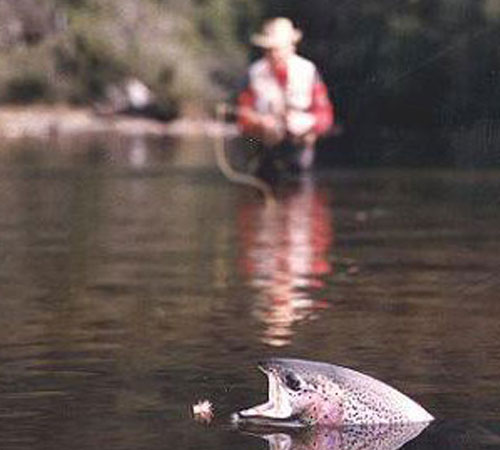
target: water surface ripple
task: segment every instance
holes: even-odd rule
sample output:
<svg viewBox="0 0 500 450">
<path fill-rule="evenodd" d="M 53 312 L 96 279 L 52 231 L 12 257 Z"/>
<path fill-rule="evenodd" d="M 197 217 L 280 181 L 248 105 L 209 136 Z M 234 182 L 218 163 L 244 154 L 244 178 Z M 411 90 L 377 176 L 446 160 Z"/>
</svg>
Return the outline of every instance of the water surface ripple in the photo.
<svg viewBox="0 0 500 450">
<path fill-rule="evenodd" d="M 500 424 L 498 374 L 500 370 L 499 334 L 500 198 L 498 173 L 400 170 L 327 170 L 279 185 L 277 209 L 267 209 L 255 192 L 225 181 L 215 166 L 211 142 L 131 141 L 102 138 L 53 144 L 29 143 L 3 148 L 0 154 L 0 364 L 0 447 L 8 449 L 137 449 L 204 448 L 208 449 L 357 448 L 339 444 L 338 436 L 297 438 L 286 433 L 256 436 L 231 430 L 226 425 L 206 427 L 191 420 L 189 406 L 204 397 L 213 401 L 220 421 L 231 412 L 265 399 L 265 379 L 254 367 L 259 358 L 274 355 L 320 360 L 353 367 L 390 383 L 423 404 L 439 419 L 404 448 L 499 448 Z"/>
</svg>

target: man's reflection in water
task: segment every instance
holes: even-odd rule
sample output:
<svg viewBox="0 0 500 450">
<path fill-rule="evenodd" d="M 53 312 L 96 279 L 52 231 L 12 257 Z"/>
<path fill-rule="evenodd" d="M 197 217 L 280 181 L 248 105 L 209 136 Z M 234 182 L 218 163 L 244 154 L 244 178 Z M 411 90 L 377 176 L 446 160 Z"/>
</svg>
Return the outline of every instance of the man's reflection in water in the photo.
<svg viewBox="0 0 500 450">
<path fill-rule="evenodd" d="M 277 432 L 271 433 L 255 432 L 251 433 L 264 439 L 268 442 L 269 450 L 357 450 L 361 449 L 368 450 L 397 450 L 411 440 L 416 438 L 428 425 L 427 423 L 415 423 L 413 424 L 406 424 L 353 426 L 340 429 L 318 428 L 296 432 Z"/>
<path fill-rule="evenodd" d="M 271 346 L 281 346 L 291 343 L 292 325 L 297 321 L 314 318 L 319 310 L 323 309 L 328 305 L 325 301 L 313 298 L 313 291 L 321 288 L 324 283 L 322 276 L 331 272 L 331 265 L 327 258 L 333 240 L 332 215 L 328 206 L 326 193 L 319 189 L 311 178 L 304 178 L 296 189 L 285 194 L 276 208 L 267 208 L 261 204 L 249 204 L 244 206 L 239 217 L 240 240 L 242 245 L 241 267 L 253 286 L 259 290 L 261 294 L 254 310 L 255 314 L 265 326 L 263 341 Z"/>
</svg>

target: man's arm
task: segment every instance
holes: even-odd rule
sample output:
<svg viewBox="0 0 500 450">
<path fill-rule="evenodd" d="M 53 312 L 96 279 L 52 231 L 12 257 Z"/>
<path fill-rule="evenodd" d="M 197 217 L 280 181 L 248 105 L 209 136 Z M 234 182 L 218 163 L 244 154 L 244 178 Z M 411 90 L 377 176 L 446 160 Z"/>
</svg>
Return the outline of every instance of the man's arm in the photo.
<svg viewBox="0 0 500 450">
<path fill-rule="evenodd" d="M 310 111 L 315 117 L 315 124 L 313 128 L 314 132 L 318 135 L 325 134 L 334 124 L 335 113 L 333 105 L 328 96 L 328 90 L 320 75 L 318 73 L 313 86 L 312 99 L 312 103 Z"/>
<path fill-rule="evenodd" d="M 240 93 L 237 99 L 237 124 L 241 132 L 245 134 L 252 134 L 257 131 L 259 118 L 254 109 L 255 99 L 255 95 L 249 86 L 246 86 Z"/>
</svg>

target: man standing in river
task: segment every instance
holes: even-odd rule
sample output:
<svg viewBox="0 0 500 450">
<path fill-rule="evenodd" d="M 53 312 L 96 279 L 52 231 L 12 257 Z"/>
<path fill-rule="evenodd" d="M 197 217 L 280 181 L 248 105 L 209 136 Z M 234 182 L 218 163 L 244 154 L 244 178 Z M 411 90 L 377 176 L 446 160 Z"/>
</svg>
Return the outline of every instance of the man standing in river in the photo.
<svg viewBox="0 0 500 450">
<path fill-rule="evenodd" d="M 333 106 L 329 99 L 327 89 L 314 64 L 310 61 L 296 54 L 296 47 L 302 36 L 301 31 L 295 28 L 288 18 L 273 18 L 264 23 L 261 33 L 252 36 L 251 42 L 263 50 L 264 56 L 250 66 L 245 85 L 238 98 L 238 124 L 243 134 L 257 139 L 262 145 L 262 164 L 277 160 L 284 161 L 288 169 L 297 171 L 310 169 L 314 161 L 315 145 L 318 137 L 328 131 L 333 124 L 334 114 Z"/>
</svg>

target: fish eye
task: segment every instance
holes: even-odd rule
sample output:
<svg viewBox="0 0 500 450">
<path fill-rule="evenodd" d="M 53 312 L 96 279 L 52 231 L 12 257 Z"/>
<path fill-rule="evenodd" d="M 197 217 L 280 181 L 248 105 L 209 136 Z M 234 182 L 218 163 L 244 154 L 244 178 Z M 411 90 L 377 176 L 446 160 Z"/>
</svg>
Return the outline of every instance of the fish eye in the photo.
<svg viewBox="0 0 500 450">
<path fill-rule="evenodd" d="M 286 386 L 292 390 L 296 391 L 300 390 L 301 386 L 301 381 L 292 373 L 287 373 L 285 377 L 285 380 Z"/>
</svg>

